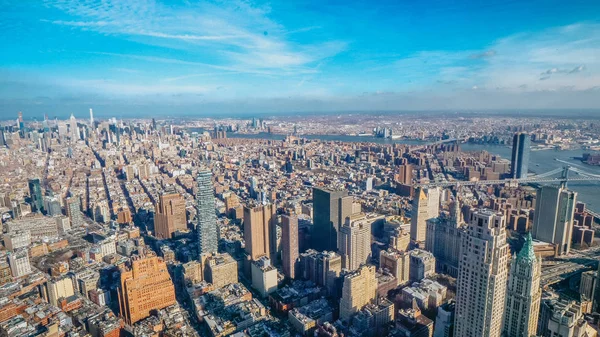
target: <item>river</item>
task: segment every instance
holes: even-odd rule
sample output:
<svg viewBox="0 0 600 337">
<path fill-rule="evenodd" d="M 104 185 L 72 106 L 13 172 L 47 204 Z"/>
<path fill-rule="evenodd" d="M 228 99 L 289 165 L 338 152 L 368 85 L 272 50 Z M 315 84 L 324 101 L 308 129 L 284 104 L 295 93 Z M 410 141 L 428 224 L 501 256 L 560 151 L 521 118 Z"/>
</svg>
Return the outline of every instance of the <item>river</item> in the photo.
<svg viewBox="0 0 600 337">
<path fill-rule="evenodd" d="M 419 145 L 428 143 L 427 141 L 404 139 L 400 139 L 380 138 L 372 136 L 361 136 L 339 135 L 302 135 L 298 137 L 309 139 L 317 139 L 325 141 L 359 142 L 367 142 L 383 144 L 392 144 L 396 143 L 412 145 Z M 227 133 L 227 137 L 234 138 L 266 139 L 279 140 L 283 140 L 287 135 L 265 133 L 249 134 Z"/>
<path fill-rule="evenodd" d="M 559 159 L 568 162 L 573 166 L 590 173 L 596 174 L 600 174 L 600 166 L 592 166 L 584 164 L 580 161 L 572 158 L 582 156 L 583 150 L 543 150 L 539 151 L 530 151 L 529 171 L 540 174 L 546 172 L 565 166 L 565 164 L 554 160 Z M 417 140 L 391 139 L 379 138 L 371 136 L 326 135 L 302 135 L 301 137 L 309 139 L 318 139 L 326 141 L 361 142 L 370 142 L 384 144 L 398 143 L 412 145 L 418 145 L 428 143 L 426 142 Z M 600 212 L 600 182 L 569 182 L 568 187 L 578 193 L 577 200 L 585 203 L 589 209 Z M 511 158 L 511 148 L 506 146 L 487 145 L 477 144 L 461 144 L 462 151 L 480 151 L 484 150 L 510 160 Z M 233 138 L 243 138 L 283 140 L 285 135 L 270 134 L 266 133 L 252 134 L 246 134 L 228 133 L 228 137 Z"/>
</svg>

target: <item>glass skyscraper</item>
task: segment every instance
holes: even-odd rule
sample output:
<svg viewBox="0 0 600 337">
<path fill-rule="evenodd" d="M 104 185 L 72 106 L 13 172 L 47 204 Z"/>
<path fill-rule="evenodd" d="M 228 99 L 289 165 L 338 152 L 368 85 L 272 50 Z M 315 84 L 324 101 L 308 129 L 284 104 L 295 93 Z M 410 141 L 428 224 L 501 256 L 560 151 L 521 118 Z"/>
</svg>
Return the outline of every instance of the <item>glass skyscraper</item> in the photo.
<svg viewBox="0 0 600 337">
<path fill-rule="evenodd" d="M 37 179 L 30 179 L 28 182 L 29 189 L 31 200 L 32 210 L 38 212 L 44 212 L 44 206 L 42 192 L 40 182 L 40 180 L 36 178 Z"/>
<path fill-rule="evenodd" d="M 211 170 L 201 170 L 198 174 L 196 179 L 197 185 L 196 199 L 197 217 L 198 221 L 196 229 L 197 231 L 199 246 L 199 252 L 200 256 L 209 253 L 216 253 L 218 250 L 218 242 L 217 221 L 215 209 L 215 201 L 213 187 L 211 179 L 212 175 Z"/>
<path fill-rule="evenodd" d="M 530 152 L 531 140 L 531 136 L 526 133 L 516 133 L 513 138 L 513 143 L 511 163 L 511 178 L 516 179 L 527 178 L 529 158 Z"/>
<path fill-rule="evenodd" d="M 337 250 L 338 236 L 339 229 L 344 222 L 346 217 L 352 215 L 352 197 L 348 196 L 348 192 L 344 190 L 332 190 L 317 188 L 313 188 L 314 225 L 313 248 L 320 251 L 327 250 L 333 251 Z"/>
</svg>

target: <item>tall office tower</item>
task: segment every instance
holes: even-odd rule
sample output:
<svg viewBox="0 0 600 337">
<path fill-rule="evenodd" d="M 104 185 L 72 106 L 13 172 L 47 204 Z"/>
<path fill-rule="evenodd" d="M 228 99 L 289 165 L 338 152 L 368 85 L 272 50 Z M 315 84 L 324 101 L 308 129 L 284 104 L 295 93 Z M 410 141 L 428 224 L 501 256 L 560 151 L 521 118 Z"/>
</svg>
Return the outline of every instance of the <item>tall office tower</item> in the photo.
<svg viewBox="0 0 600 337">
<path fill-rule="evenodd" d="M 44 198 L 44 210 L 46 211 L 47 215 L 51 216 L 62 215 L 62 209 L 60 201 L 58 197 L 46 195 Z"/>
<path fill-rule="evenodd" d="M 371 222 L 366 218 L 354 220 L 353 221 L 349 216 L 339 230 L 339 252 L 342 257 L 343 266 L 345 269 L 354 270 L 358 269 L 361 265 L 367 263 L 371 257 Z"/>
<path fill-rule="evenodd" d="M 69 124 L 71 141 L 75 141 L 79 139 L 79 132 L 76 119 L 75 118 L 73 114 L 72 113 L 69 120 Z"/>
<path fill-rule="evenodd" d="M 320 251 L 327 250 L 337 250 L 338 238 L 338 233 L 340 228 L 344 222 L 346 217 L 350 216 L 352 212 L 352 202 L 353 198 L 349 196 L 347 191 L 336 191 L 317 188 L 313 188 L 313 206 L 314 210 L 313 221 L 314 225 L 313 248 Z"/>
<path fill-rule="evenodd" d="M 399 166 L 399 171 L 398 182 L 405 185 L 410 185 L 412 184 L 412 180 L 413 172 L 412 173 L 413 168 L 411 164 L 405 164 Z"/>
<path fill-rule="evenodd" d="M 167 239 L 172 238 L 173 233 L 177 231 L 183 231 L 187 229 L 186 210 L 184 198 L 179 193 L 160 194 L 159 202 L 155 207 L 154 226 L 155 236 L 160 239 Z"/>
<path fill-rule="evenodd" d="M 511 163 L 511 178 L 516 179 L 527 178 L 531 141 L 531 136 L 526 133 L 516 133 L 513 138 L 512 156 Z"/>
<path fill-rule="evenodd" d="M 435 218 L 439 217 L 440 211 L 440 196 L 441 192 L 439 187 L 432 187 L 434 188 L 429 188 L 427 189 L 428 207 L 428 219 Z"/>
<path fill-rule="evenodd" d="M 377 286 L 377 281 L 375 275 L 375 267 L 371 265 L 364 265 L 358 270 L 344 276 L 342 292 L 342 297 L 340 301 L 340 318 L 344 320 L 349 321 L 353 314 L 354 314 L 375 299 Z"/>
<path fill-rule="evenodd" d="M 380 252 L 380 264 L 379 266 L 381 270 L 386 271 L 396 278 L 396 286 L 404 285 L 408 284 L 410 279 L 410 255 L 408 252 L 404 252 L 396 251 L 392 249 L 388 249 Z"/>
<path fill-rule="evenodd" d="M 24 138 L 26 130 L 25 129 L 24 121 L 23 120 L 23 116 L 22 112 L 19 112 L 18 115 L 17 125 L 19 130 L 19 134 L 21 138 Z"/>
<path fill-rule="evenodd" d="M 119 304 L 121 316 L 125 319 L 126 323 L 131 325 L 141 320 L 150 316 L 151 311 L 163 309 L 176 303 L 174 285 L 168 272 L 166 263 L 161 259 L 152 254 L 144 256 L 137 256 L 131 259 L 131 268 L 126 270 L 121 271 L 120 284 L 118 291 Z"/>
<path fill-rule="evenodd" d="M 270 242 L 273 223 L 275 220 L 274 214 L 275 208 L 272 204 L 265 205 L 244 205 L 244 231 L 245 249 L 253 262 L 264 256 L 270 259 L 271 247 Z"/>
<path fill-rule="evenodd" d="M 415 242 L 426 242 L 426 229 L 427 227 L 426 222 L 429 218 L 429 214 L 428 197 L 425 190 L 422 188 L 418 188 L 412 204 L 411 221 L 411 231 L 410 229 L 411 240 Z"/>
<path fill-rule="evenodd" d="M 449 217 L 440 217 L 427 220 L 427 232 L 425 250 L 432 252 L 436 259 L 436 268 L 441 272 L 457 278 L 458 273 L 459 257 L 462 237 L 464 234 L 460 206 L 458 201 L 454 201 Z"/>
<path fill-rule="evenodd" d="M 296 279 L 296 264 L 299 256 L 298 235 L 298 219 L 296 215 L 282 215 L 282 237 L 281 241 L 282 247 L 281 251 L 283 271 L 286 276 L 291 279 Z"/>
<path fill-rule="evenodd" d="M 206 169 L 199 171 L 196 180 L 197 184 L 196 199 L 196 206 L 198 223 L 196 227 L 198 237 L 200 258 L 203 254 L 214 253 L 218 252 L 218 238 L 217 221 L 215 207 L 215 201 L 213 189 L 213 185 L 211 179 L 212 175 L 211 171 Z"/>
<path fill-rule="evenodd" d="M 558 255 L 564 255 L 570 252 L 574 215 L 577 193 L 561 187 L 553 186 L 544 186 L 537 190 L 536 206 L 532 231 L 534 239 L 554 244 L 558 246 Z"/>
<path fill-rule="evenodd" d="M 506 241 L 505 218 L 501 213 L 495 213 L 489 210 L 477 210 L 471 213 L 466 235 L 462 238 L 462 243 L 457 284 L 455 323 L 455 337 L 483 336 L 496 337 L 501 336 L 506 290 L 508 267 L 508 263 L 510 256 L 509 247 Z"/>
<path fill-rule="evenodd" d="M 41 212 L 45 211 L 44 206 L 42 192 L 40 184 L 40 180 L 36 178 L 37 179 L 29 179 L 28 183 L 31 200 L 32 207 L 32 211 Z"/>
<path fill-rule="evenodd" d="M 258 181 L 256 177 L 250 177 L 250 195 L 252 198 L 256 198 L 257 197 L 258 187 Z"/>
<path fill-rule="evenodd" d="M 593 304 L 592 306 L 597 313 L 597 309 L 596 291 L 598 288 L 598 272 L 593 270 L 582 272 L 580 283 L 579 292 L 582 301 L 587 301 L 592 300 Z"/>
<path fill-rule="evenodd" d="M 581 296 L 581 300 L 592 301 L 592 312 L 600 312 L 600 264 L 597 271 L 587 271 L 581 274 L 581 276 L 579 292 Z"/>
<path fill-rule="evenodd" d="M 83 215 L 81 211 L 81 201 L 79 196 L 72 196 L 67 199 L 66 204 L 67 214 L 70 220 L 71 227 L 79 227 L 84 225 L 84 220 Z"/>
<path fill-rule="evenodd" d="M 90 127 L 94 128 L 92 127 L 94 127 L 94 121 L 93 112 L 91 108 L 89 109 L 90 115 Z"/>
<path fill-rule="evenodd" d="M 514 337 L 531 336 L 536 334 L 538 319 L 541 296 L 542 291 L 540 286 L 541 270 L 541 259 L 537 258 L 534 252 L 532 238 L 528 233 L 526 241 L 520 252 L 512 258 L 506 295 L 506 300 L 504 322 L 504 332 L 506 337 Z"/>
</svg>

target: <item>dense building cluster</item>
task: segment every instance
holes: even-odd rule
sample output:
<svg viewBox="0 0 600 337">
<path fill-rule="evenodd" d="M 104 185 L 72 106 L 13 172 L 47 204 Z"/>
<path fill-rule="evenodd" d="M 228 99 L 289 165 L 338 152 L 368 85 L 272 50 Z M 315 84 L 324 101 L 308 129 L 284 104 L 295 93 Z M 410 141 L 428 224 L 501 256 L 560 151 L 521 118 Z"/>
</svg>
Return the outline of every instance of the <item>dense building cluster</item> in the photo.
<svg viewBox="0 0 600 337">
<path fill-rule="evenodd" d="M 552 184 L 518 184 L 518 180 L 531 177 L 527 163 L 532 147 L 582 142 L 593 133 L 585 123 L 579 132 L 545 120 L 533 122 L 479 120 L 475 127 L 466 128 L 464 120 L 444 120 L 427 128 L 415 126 L 412 121 L 381 128 L 368 123 L 343 127 L 346 134 L 371 126 L 376 137 L 437 138 L 432 145 L 328 141 L 303 138 L 300 133 L 324 132 L 341 121 L 322 126 L 302 121 L 223 120 L 219 123 L 193 120 L 186 126 L 169 121 L 93 119 L 88 120 L 5 123 L 0 130 L 0 211 L 3 227 L 0 255 L 0 336 L 214 336 L 460 336 L 597 336 L 600 301 L 600 281 L 594 235 L 599 219 L 562 180 Z M 490 142 L 514 146 L 510 160 L 487 152 L 462 152 L 461 141 Z M 227 138 L 228 132 L 251 133 L 270 130 L 290 133 L 283 139 Z M 508 183 L 484 183 L 503 179 Z"/>
</svg>

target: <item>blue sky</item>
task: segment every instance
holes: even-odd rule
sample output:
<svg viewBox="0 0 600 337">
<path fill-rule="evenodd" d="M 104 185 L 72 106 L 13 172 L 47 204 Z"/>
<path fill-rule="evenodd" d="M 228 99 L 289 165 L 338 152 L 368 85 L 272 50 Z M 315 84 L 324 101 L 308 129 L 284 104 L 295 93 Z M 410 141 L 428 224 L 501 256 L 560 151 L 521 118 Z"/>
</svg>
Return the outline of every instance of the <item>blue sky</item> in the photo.
<svg viewBox="0 0 600 337">
<path fill-rule="evenodd" d="M 64 115 L 71 112 L 85 114 L 89 106 L 105 114 L 220 113 L 361 110 L 600 108 L 600 2 L 575 0 L 499 1 L 284 1 L 264 2 L 242 1 L 60 0 L 54 1 L 0 1 L 0 96 L 0 117 L 16 115 L 16 111 Z"/>
</svg>

